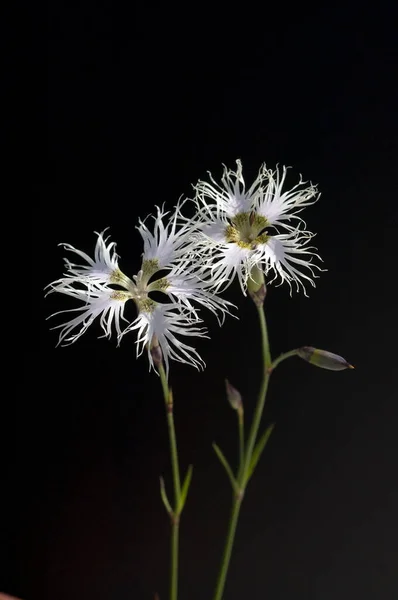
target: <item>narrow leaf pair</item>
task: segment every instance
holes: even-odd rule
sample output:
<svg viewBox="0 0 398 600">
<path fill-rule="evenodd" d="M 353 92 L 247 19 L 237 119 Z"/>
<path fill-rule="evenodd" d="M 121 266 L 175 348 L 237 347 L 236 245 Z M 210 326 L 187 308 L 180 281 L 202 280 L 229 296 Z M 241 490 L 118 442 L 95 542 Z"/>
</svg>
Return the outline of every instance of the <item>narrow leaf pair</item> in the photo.
<svg viewBox="0 0 398 600">
<path fill-rule="evenodd" d="M 176 510 L 173 510 L 167 496 L 164 479 L 160 476 L 160 490 L 161 498 L 168 514 L 172 517 L 181 514 L 184 507 L 191 482 L 192 478 L 193 470 L 193 466 L 189 465 L 183 484 L 181 489 L 181 493 Z"/>
</svg>

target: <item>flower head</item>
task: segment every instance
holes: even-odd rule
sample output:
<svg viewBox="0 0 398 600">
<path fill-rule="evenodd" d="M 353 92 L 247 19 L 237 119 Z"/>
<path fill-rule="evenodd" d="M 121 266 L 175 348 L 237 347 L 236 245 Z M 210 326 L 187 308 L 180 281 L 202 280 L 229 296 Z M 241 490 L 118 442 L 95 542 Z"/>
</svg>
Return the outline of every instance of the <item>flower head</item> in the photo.
<svg viewBox="0 0 398 600">
<path fill-rule="evenodd" d="M 300 285 L 306 295 L 305 282 L 315 285 L 314 280 L 317 276 L 314 270 L 320 270 L 319 266 L 313 262 L 314 257 L 319 258 L 315 248 L 309 245 L 309 241 L 315 235 L 305 229 L 305 223 L 297 214 L 306 206 L 316 201 L 319 196 L 316 187 L 311 184 L 307 188 L 302 180 L 289 191 L 283 191 L 286 175 L 286 167 L 280 175 L 278 168 L 273 172 L 262 166 L 256 179 L 247 191 L 242 172 L 242 164 L 238 159 L 236 172 L 229 170 L 225 167 L 220 186 L 210 175 L 211 183 L 199 181 L 195 187 L 196 192 L 194 201 L 197 209 L 197 233 L 194 234 L 196 242 L 194 253 L 202 257 L 202 275 L 210 277 L 216 290 L 227 287 L 236 275 L 245 294 L 251 271 L 255 266 L 261 268 L 266 276 L 274 274 L 269 283 L 278 278 L 282 284 L 285 280 L 291 288 L 293 282 L 298 290 Z"/>
<path fill-rule="evenodd" d="M 118 343 L 127 332 L 137 331 L 137 355 L 141 355 L 146 347 L 150 366 L 154 366 L 150 350 L 152 341 L 155 337 L 161 347 L 167 371 L 170 358 L 199 368 L 205 365 L 196 350 L 180 340 L 178 336 L 189 336 L 206 337 L 205 330 L 197 324 L 202 322 L 197 305 L 210 309 L 222 321 L 232 305 L 215 294 L 210 283 L 199 278 L 199 268 L 189 262 L 193 245 L 191 228 L 188 222 L 179 224 L 180 204 L 167 220 L 168 213 L 158 207 L 152 231 L 144 221 L 139 222 L 138 230 L 144 241 L 144 250 L 140 271 L 130 279 L 120 269 L 114 243 L 98 233 L 94 259 L 65 243 L 65 248 L 83 259 L 83 265 L 65 261 L 67 270 L 64 276 L 49 285 L 49 292 L 59 292 L 84 302 L 81 307 L 59 312 L 71 312 L 78 311 L 79 315 L 64 324 L 55 327 L 61 329 L 59 343 L 74 343 L 99 316 L 100 324 L 106 336 L 110 337 L 113 323 L 117 334 Z M 124 307 L 127 300 L 133 300 L 138 312 L 137 318 L 131 322 L 124 317 Z M 154 292 L 162 292 L 167 303 L 160 302 L 152 296 Z M 127 326 L 122 330 L 121 320 L 127 321 Z"/>
</svg>

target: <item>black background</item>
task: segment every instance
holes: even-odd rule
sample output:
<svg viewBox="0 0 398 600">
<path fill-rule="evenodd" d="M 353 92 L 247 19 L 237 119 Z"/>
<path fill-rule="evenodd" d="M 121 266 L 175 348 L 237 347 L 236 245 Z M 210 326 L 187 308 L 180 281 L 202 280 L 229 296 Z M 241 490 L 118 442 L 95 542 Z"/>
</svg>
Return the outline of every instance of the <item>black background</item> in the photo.
<svg viewBox="0 0 398 600">
<path fill-rule="evenodd" d="M 334 373 L 318 370 L 294 358 L 280 367 L 271 382 L 265 422 L 276 421 L 275 431 L 245 498 L 224 599 L 392 600 L 398 596 L 397 488 L 396 297 L 397 44 L 392 5 L 354 8 L 260 6 L 136 5 L 135 10 L 85 2 L 75 6 L 60 1 L 50 9 L 48 35 L 48 153 L 48 172 L 38 184 L 40 200 L 33 210 L 32 233 L 41 255 L 40 268 L 33 264 L 31 324 L 35 335 L 26 350 L 26 393 L 18 395 L 17 465 L 19 497 L 17 518 L 9 524 L 15 552 L 3 576 L 2 589 L 25 598 L 118 600 L 168 598 L 169 524 L 158 494 L 158 477 L 162 473 L 171 487 L 166 425 L 159 381 L 142 357 L 136 361 L 133 334 L 117 349 L 114 341 L 99 340 L 96 326 L 69 348 L 55 348 L 57 333 L 49 331 L 48 314 L 66 308 L 67 299 L 54 296 L 44 300 L 41 288 L 61 275 L 63 251 L 56 244 L 66 242 L 91 253 L 95 240 L 93 233 L 109 226 L 121 257 L 121 269 L 130 275 L 138 271 L 142 249 L 136 223 L 164 201 L 170 208 L 208 170 L 220 178 L 222 162 L 231 167 L 241 157 L 249 183 L 262 163 L 292 165 L 291 183 L 301 174 L 319 184 L 322 199 L 304 213 L 327 269 L 308 298 L 295 294 L 290 299 L 287 286 L 270 288 L 266 304 L 273 355 L 305 343 L 337 352 L 354 364 L 357 370 Z M 240 306 L 240 321 L 229 319 L 221 330 L 210 316 L 211 341 L 201 340 L 197 345 L 208 366 L 204 373 L 173 363 L 170 377 L 175 399 L 175 416 L 182 469 L 194 463 L 194 476 L 181 527 L 180 599 L 199 600 L 212 597 L 230 506 L 229 484 L 211 449 L 215 439 L 233 461 L 236 448 L 235 416 L 225 400 L 223 382 L 226 375 L 242 393 L 248 418 L 252 412 L 260 374 L 259 337 L 254 309 L 234 285 L 226 295 Z"/>
</svg>

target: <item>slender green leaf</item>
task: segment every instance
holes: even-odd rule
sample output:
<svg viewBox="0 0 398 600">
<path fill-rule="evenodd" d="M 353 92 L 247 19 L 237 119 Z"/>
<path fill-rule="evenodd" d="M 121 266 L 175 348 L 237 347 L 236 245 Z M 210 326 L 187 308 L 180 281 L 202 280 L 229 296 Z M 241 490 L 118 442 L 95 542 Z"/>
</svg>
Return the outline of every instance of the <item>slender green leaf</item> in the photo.
<svg viewBox="0 0 398 600">
<path fill-rule="evenodd" d="M 275 424 L 271 424 L 265 431 L 257 443 L 253 451 L 252 457 L 250 463 L 247 476 L 247 482 L 250 479 L 257 465 L 263 451 L 265 447 L 274 428 Z"/>
<path fill-rule="evenodd" d="M 163 503 L 166 509 L 166 510 L 170 516 L 173 515 L 173 511 L 169 502 L 166 491 L 163 477 L 160 477 L 160 492 Z"/>
<path fill-rule="evenodd" d="M 179 513 L 181 513 L 184 507 L 186 500 L 188 492 L 192 478 L 193 470 L 193 466 L 189 465 L 182 487 L 179 505 Z"/>
<path fill-rule="evenodd" d="M 224 467 L 229 478 L 233 488 L 236 493 L 238 493 L 239 489 L 238 485 L 236 481 L 231 468 L 228 462 L 224 456 L 221 450 L 217 445 L 218 444 L 213 443 L 213 447 L 221 463 Z"/>
</svg>

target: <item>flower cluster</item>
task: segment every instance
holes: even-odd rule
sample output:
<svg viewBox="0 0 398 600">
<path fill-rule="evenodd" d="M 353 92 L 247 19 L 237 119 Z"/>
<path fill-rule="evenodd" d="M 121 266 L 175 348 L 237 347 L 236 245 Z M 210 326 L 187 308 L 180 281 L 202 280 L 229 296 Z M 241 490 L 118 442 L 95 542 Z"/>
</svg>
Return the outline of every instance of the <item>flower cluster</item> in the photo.
<svg viewBox="0 0 398 600">
<path fill-rule="evenodd" d="M 209 283 L 198 277 L 197 268 L 186 259 L 192 251 L 191 230 L 188 224 L 177 226 L 181 207 L 178 205 L 168 221 L 168 213 L 158 207 L 150 228 L 146 221 L 140 221 L 137 228 L 142 237 L 144 245 L 141 268 L 131 279 L 122 272 L 119 265 L 114 243 L 101 232 L 98 236 L 93 259 L 83 252 L 63 243 L 64 249 L 82 258 L 83 264 L 76 264 L 65 259 L 66 274 L 49 285 L 49 293 L 58 292 L 71 296 L 83 302 L 80 307 L 66 310 L 60 313 L 76 312 L 80 313 L 66 323 L 53 327 L 61 329 L 59 342 L 65 345 L 75 342 L 99 316 L 101 326 L 106 337 L 111 337 L 113 323 L 120 343 L 121 338 L 130 331 L 137 330 L 137 355 L 147 349 L 150 366 L 154 366 L 150 348 L 155 343 L 159 344 L 168 371 L 170 358 L 201 368 L 205 365 L 196 350 L 179 339 L 182 336 L 193 336 L 206 337 L 206 329 L 197 326 L 202 322 L 196 305 L 201 305 L 215 313 L 221 322 L 232 305 L 214 293 Z M 130 323 L 124 316 L 125 303 L 133 299 L 138 312 L 136 319 Z M 162 304 L 151 297 L 151 292 L 162 292 L 167 302 Z M 122 321 L 128 325 L 122 328 Z"/>
<path fill-rule="evenodd" d="M 220 291 L 228 287 L 236 275 L 244 294 L 254 268 L 261 270 L 270 282 L 277 278 L 305 291 L 304 281 L 314 285 L 315 271 L 321 269 L 312 260 L 319 257 L 309 242 L 313 236 L 297 213 L 320 197 L 315 186 L 305 184 L 302 180 L 289 191 L 283 191 L 287 169 L 271 171 L 263 164 L 253 185 L 246 190 L 241 163 L 238 159 L 236 172 L 225 168 L 220 186 L 210 175 L 210 183 L 198 181 L 192 202 L 196 213 L 189 219 L 182 214 L 183 202 L 178 204 L 172 213 L 165 212 L 164 208 L 157 208 L 155 216 L 140 221 L 137 227 L 144 245 L 141 268 L 131 279 L 120 270 L 115 244 L 102 233 L 97 234 L 94 258 L 68 244 L 63 244 L 64 249 L 80 258 L 80 264 L 65 260 L 65 275 L 49 285 L 49 292 L 60 292 L 83 302 L 79 307 L 63 311 L 77 313 L 70 321 L 55 327 L 60 329 L 59 343 L 70 344 L 77 340 L 98 316 L 105 336 L 110 338 L 113 324 L 119 342 L 126 333 L 136 331 L 137 355 L 147 351 L 150 365 L 154 366 L 150 349 L 158 343 L 168 371 L 170 358 L 199 368 L 205 365 L 196 350 L 181 339 L 191 336 L 207 337 L 197 306 L 212 310 L 221 324 L 226 314 L 231 314 L 231 304 L 219 296 Z M 133 300 L 139 314 L 132 322 L 125 318 L 124 309 L 128 300 Z M 165 303 L 154 300 L 153 292 L 163 292 Z"/>
</svg>

